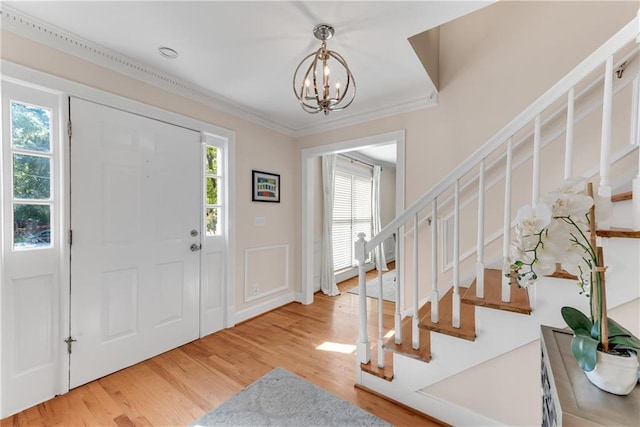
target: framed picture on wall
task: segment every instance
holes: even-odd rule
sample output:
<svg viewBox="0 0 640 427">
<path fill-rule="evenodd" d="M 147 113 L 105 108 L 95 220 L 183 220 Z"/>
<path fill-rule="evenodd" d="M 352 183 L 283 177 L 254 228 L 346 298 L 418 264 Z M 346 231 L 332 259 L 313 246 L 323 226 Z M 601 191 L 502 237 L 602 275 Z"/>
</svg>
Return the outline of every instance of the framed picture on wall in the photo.
<svg viewBox="0 0 640 427">
<path fill-rule="evenodd" d="M 252 173 L 252 201 L 271 202 L 280 203 L 280 175 L 276 174 L 253 170 Z"/>
</svg>

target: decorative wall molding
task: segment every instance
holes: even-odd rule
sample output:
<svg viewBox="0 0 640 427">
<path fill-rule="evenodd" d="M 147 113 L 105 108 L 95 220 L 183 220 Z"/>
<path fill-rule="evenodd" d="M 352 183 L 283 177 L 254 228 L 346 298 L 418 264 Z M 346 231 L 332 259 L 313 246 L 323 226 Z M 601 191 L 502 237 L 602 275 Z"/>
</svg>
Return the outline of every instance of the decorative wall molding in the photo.
<svg viewBox="0 0 640 427">
<path fill-rule="evenodd" d="M 244 302 L 249 302 L 289 289 L 289 244 L 279 244 L 245 249 L 244 278 Z M 251 253 L 270 251 L 282 251 L 284 248 L 284 259 L 279 260 L 283 262 L 281 267 L 284 275 L 281 285 L 266 291 L 260 291 L 259 283 L 253 283 L 249 279 L 249 272 L 258 270 L 262 272 L 261 277 L 268 279 L 267 275 L 267 271 L 261 270 L 259 266 L 251 266 Z M 275 267 L 270 272 L 277 270 Z"/>
<path fill-rule="evenodd" d="M 296 300 L 294 292 L 292 292 L 268 300 L 262 303 L 240 311 L 236 312 L 233 319 L 234 320 L 233 325 L 237 324 L 285 305 Z"/>
<path fill-rule="evenodd" d="M 3 3 L 0 10 L 0 27 L 18 35 L 124 75 L 144 82 L 178 95 L 292 137 L 297 137 L 322 132 L 424 108 L 437 104 L 437 93 L 435 89 L 429 96 L 416 98 L 394 105 L 372 109 L 359 113 L 343 113 L 339 118 L 306 127 L 295 127 L 275 121 L 262 112 L 246 106 L 216 93 L 157 69 L 47 23 L 20 12 Z"/>
<path fill-rule="evenodd" d="M 59 28 L 17 11 L 4 3 L 0 12 L 1 25 L 2 29 L 9 31 L 47 46 L 72 55 L 132 78 L 146 82 L 159 88 L 195 101 L 285 134 L 290 135 L 295 131 L 279 124 L 258 112 L 220 95 L 161 71 L 102 46 L 89 41 Z"/>
</svg>

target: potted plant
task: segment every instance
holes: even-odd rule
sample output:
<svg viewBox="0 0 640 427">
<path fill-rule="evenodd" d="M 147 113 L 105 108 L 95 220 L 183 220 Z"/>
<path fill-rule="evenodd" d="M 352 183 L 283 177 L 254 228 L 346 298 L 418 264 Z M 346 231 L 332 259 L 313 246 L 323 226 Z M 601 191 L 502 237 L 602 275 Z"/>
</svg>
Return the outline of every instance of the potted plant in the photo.
<svg viewBox="0 0 640 427">
<path fill-rule="evenodd" d="M 570 178 L 556 191 L 543 196 L 535 207 L 525 206 L 519 209 L 516 218 L 516 238 L 511 247 L 511 256 L 504 275 L 512 278 L 512 283 L 525 287 L 534 284 L 540 275 L 548 275 L 554 272 L 558 262 L 568 272 L 577 277 L 580 293 L 589 297 L 590 316 L 586 315 L 572 307 L 562 307 L 561 312 L 564 320 L 574 333 L 570 348 L 578 364 L 585 372 L 590 381 L 603 390 L 622 395 L 630 393 L 637 381 L 638 358 L 637 353 L 640 348 L 640 340 L 615 321 L 607 317 L 605 275 L 606 268 L 601 248 L 596 246 L 595 209 L 591 184 L 582 179 Z M 611 362 L 615 366 L 613 378 L 609 378 Z"/>
</svg>

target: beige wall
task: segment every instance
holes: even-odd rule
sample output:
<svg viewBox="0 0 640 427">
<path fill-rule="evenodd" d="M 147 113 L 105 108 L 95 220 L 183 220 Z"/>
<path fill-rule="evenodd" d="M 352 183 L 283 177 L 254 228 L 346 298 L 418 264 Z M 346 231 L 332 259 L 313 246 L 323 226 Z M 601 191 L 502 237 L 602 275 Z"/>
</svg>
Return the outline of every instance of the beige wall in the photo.
<svg viewBox="0 0 640 427">
<path fill-rule="evenodd" d="M 300 149 L 404 129 L 406 130 L 405 198 L 407 206 L 446 175 L 602 43 L 633 18 L 638 10 L 638 2 L 501 2 L 442 26 L 440 33 L 439 105 L 433 107 L 331 131 L 299 138 Z M 539 369 L 537 346 L 531 344 L 479 367 L 462 373 L 429 389 L 428 393 L 462 406 L 469 406 L 479 396 L 485 395 L 488 383 L 497 383 L 491 404 L 478 404 L 486 416 L 503 421 L 507 424 L 539 424 L 540 414 L 538 379 Z M 422 244 L 420 248 L 421 259 L 430 259 L 430 245 Z M 429 285 L 426 279 L 420 291 L 423 298 L 429 294 Z M 420 276 L 431 277 L 428 266 Z M 503 362 L 510 374 L 504 376 Z M 493 215 L 488 207 L 487 217 Z M 411 268 L 409 259 L 406 268 Z"/>
<path fill-rule="evenodd" d="M 299 228 L 300 160 L 293 138 L 158 88 L 151 85 L 104 68 L 79 58 L 45 46 L 2 30 L 1 58 L 5 60 L 153 106 L 225 128 L 235 132 L 236 164 L 232 172 L 235 178 L 237 193 L 229 196 L 235 199 L 237 213 L 234 222 L 236 232 L 235 267 L 236 282 L 235 287 L 236 312 L 259 304 L 269 299 L 301 289 L 300 284 Z M 284 244 L 289 246 L 288 289 L 248 303 L 244 303 L 244 270 L 245 250 Z M 281 200 L 280 204 L 251 202 L 251 169 L 279 173 L 281 177 Z M 278 269 L 274 270 L 274 280 L 266 280 L 266 288 L 260 289 L 261 293 L 277 287 L 284 273 Z M 262 227 L 253 226 L 256 215 L 266 217 L 266 225 Z"/>
<path fill-rule="evenodd" d="M 232 130 L 236 132 L 237 160 L 235 175 L 237 188 L 236 201 L 236 309 L 243 309 L 262 302 L 243 303 L 244 269 L 244 250 L 272 245 L 289 244 L 291 260 L 289 272 L 291 289 L 300 290 L 300 149 L 405 129 L 406 133 L 405 200 L 408 205 L 440 179 L 605 40 L 634 17 L 638 7 L 636 2 L 501 2 L 442 26 L 440 32 L 439 105 L 425 109 L 318 134 L 294 139 L 144 83 L 3 31 L 1 55 L 4 59 Z M 250 202 L 251 168 L 281 173 L 282 183 L 282 204 L 259 204 Z M 459 403 L 487 390 L 482 378 L 503 374 L 497 366 L 486 371 L 468 371 L 440 384 L 431 391 L 444 397 L 461 383 L 464 391 Z M 254 216 L 266 216 L 267 225 L 263 228 L 253 227 Z M 486 415 L 505 418 L 503 408 Z M 523 380 L 530 381 L 534 374 L 522 371 Z M 503 357 L 518 360 L 517 353 Z M 514 393 L 507 383 L 504 393 Z M 522 408 L 514 404 L 511 415 Z"/>
</svg>

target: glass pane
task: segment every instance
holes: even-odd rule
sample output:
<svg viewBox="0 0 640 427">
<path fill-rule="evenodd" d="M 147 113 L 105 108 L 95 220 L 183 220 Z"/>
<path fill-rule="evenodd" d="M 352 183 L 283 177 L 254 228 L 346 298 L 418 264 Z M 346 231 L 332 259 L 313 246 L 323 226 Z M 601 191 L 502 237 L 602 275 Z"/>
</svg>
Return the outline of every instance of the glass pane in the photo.
<svg viewBox="0 0 640 427">
<path fill-rule="evenodd" d="M 206 151 L 206 173 L 211 174 L 218 175 L 218 158 L 219 150 L 215 147 L 207 146 Z"/>
<path fill-rule="evenodd" d="M 20 154 L 13 154 L 13 190 L 14 198 L 31 199 L 42 199 L 46 200 L 50 198 L 50 177 L 51 169 L 50 165 L 51 161 L 48 157 L 35 156 Z"/>
<path fill-rule="evenodd" d="M 206 213 L 206 235 L 209 236 L 220 235 L 219 224 L 219 208 L 207 208 Z"/>
<path fill-rule="evenodd" d="M 218 178 L 212 178 L 208 177 L 206 180 L 207 187 L 207 191 L 206 204 L 210 205 L 214 205 L 218 204 Z"/>
<path fill-rule="evenodd" d="M 16 204 L 14 207 L 14 215 L 13 219 L 14 227 L 14 249 L 40 248 L 47 247 L 51 247 L 51 206 L 45 205 Z"/>
<path fill-rule="evenodd" d="M 50 121 L 51 111 L 45 108 L 26 105 L 16 102 L 11 102 L 11 109 L 12 143 L 15 148 L 41 152 L 51 152 L 50 129 Z"/>
</svg>

